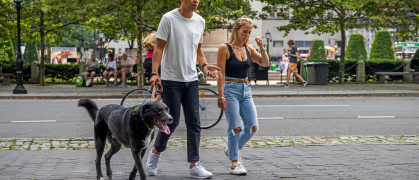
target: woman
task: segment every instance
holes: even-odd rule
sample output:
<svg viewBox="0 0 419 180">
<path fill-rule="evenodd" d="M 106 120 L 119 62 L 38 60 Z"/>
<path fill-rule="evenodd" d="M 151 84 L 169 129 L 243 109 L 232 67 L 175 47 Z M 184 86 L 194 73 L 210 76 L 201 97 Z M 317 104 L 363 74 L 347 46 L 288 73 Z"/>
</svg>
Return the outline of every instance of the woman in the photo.
<svg viewBox="0 0 419 180">
<path fill-rule="evenodd" d="M 102 73 L 104 78 L 105 78 L 107 82 L 106 86 L 111 86 L 111 83 L 109 81 L 110 79 L 117 70 L 116 63 L 113 58 L 113 54 L 109 53 L 108 56 L 108 60 L 106 64 L 105 65 L 105 71 Z"/>
<path fill-rule="evenodd" d="M 263 55 L 260 55 L 252 45 L 248 44 L 250 35 L 253 28 L 253 23 L 251 19 L 244 16 L 235 21 L 229 42 L 219 46 L 217 57 L 217 66 L 222 69 L 217 73 L 219 77 L 217 81 L 218 91 L 218 106 L 223 109 L 228 123 L 228 147 L 225 151 L 232 163 L 230 170 L 230 174 L 241 175 L 245 175 L 247 172 L 239 157 L 239 152 L 258 129 L 258 125 L 256 109 L 253 101 L 250 87 L 250 83 L 247 76 L 248 69 L 250 66 L 250 59 L 264 67 L 269 67 L 269 58 L 263 46 L 262 38 L 258 36 L 254 39 Z M 243 127 L 241 120 L 243 120 Z"/>
</svg>

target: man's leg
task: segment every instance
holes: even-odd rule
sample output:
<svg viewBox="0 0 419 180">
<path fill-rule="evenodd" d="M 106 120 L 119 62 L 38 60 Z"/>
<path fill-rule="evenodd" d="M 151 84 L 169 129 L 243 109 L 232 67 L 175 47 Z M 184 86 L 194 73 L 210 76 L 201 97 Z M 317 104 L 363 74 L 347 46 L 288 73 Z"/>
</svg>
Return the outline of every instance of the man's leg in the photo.
<svg viewBox="0 0 419 180">
<path fill-rule="evenodd" d="M 195 162 L 199 161 L 199 154 L 200 134 L 201 130 L 200 125 L 199 108 L 198 85 L 198 80 L 193 82 L 188 82 L 182 95 L 182 105 L 184 113 L 187 130 L 187 146 L 188 162 L 192 162 L 192 167 Z"/>
</svg>

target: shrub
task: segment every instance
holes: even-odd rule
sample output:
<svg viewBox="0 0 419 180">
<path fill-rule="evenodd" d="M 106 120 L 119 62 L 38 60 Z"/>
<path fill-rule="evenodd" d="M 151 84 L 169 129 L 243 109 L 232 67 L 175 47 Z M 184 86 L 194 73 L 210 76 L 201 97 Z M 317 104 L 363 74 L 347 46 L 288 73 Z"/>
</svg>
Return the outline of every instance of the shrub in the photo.
<svg viewBox="0 0 419 180">
<path fill-rule="evenodd" d="M 364 59 L 368 59 L 367 54 L 365 46 L 364 39 L 363 35 L 359 34 L 352 34 L 350 37 L 350 38 L 346 52 L 346 58 L 349 59 L 358 59 L 356 60 Z"/>
<path fill-rule="evenodd" d="M 392 47 L 392 41 L 390 32 L 385 30 L 380 30 L 376 33 L 374 41 L 372 45 L 370 56 L 370 59 L 388 59 L 395 60 L 395 56 L 394 51 Z"/>
<path fill-rule="evenodd" d="M 324 41 L 320 40 L 314 40 L 312 46 L 308 60 L 314 59 L 327 60 L 326 57 L 326 52 L 324 48 Z"/>
<path fill-rule="evenodd" d="M 25 64 L 29 64 L 33 61 L 38 61 L 38 51 L 36 45 L 37 44 L 31 43 L 27 43 L 26 45 L 25 52 L 23 56 L 23 59 Z"/>
<path fill-rule="evenodd" d="M 7 63 L 14 62 L 16 59 L 16 55 L 14 49 L 13 43 L 10 39 L 4 42 L 5 43 L 0 43 L 0 61 L 3 62 Z"/>
</svg>

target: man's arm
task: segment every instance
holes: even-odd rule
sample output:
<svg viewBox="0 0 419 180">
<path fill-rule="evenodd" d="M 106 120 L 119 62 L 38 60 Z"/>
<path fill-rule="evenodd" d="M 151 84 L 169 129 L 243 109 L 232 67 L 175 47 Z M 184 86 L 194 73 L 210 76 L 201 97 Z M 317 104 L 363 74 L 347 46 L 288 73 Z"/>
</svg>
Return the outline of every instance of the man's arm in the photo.
<svg viewBox="0 0 419 180">
<path fill-rule="evenodd" d="M 218 78 L 218 70 L 220 70 L 220 68 L 216 66 L 212 65 L 207 65 L 207 61 L 205 57 L 201 47 L 201 43 L 199 43 L 198 45 L 197 54 L 197 58 L 198 62 L 202 67 L 203 65 L 203 70 L 206 75 L 210 77 L 217 78 Z M 153 57 L 154 59 L 154 56 Z"/>
<path fill-rule="evenodd" d="M 154 48 L 152 60 L 152 72 L 156 72 L 157 73 L 161 63 L 163 50 L 166 44 L 166 41 L 162 40 L 157 38 L 156 40 L 156 44 Z"/>
</svg>

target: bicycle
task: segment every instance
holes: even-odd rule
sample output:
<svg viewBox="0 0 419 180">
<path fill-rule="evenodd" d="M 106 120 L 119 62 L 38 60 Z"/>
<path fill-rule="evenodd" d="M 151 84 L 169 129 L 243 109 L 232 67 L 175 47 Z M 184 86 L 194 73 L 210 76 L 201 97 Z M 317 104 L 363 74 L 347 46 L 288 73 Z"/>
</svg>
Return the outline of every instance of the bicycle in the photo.
<svg viewBox="0 0 419 180">
<path fill-rule="evenodd" d="M 208 129 L 218 124 L 221 119 L 223 114 L 223 110 L 218 107 L 218 94 L 214 91 L 210 89 L 206 88 L 199 88 L 199 110 L 201 125 L 201 129 Z M 129 107 L 140 104 L 141 105 L 151 101 L 152 88 L 148 89 L 143 89 L 135 89 L 127 93 L 123 98 L 121 102 L 121 106 Z"/>
</svg>

